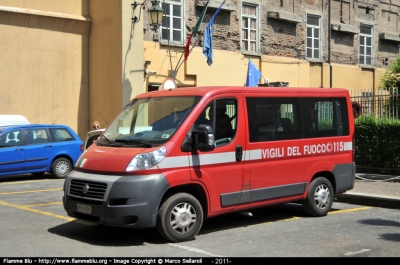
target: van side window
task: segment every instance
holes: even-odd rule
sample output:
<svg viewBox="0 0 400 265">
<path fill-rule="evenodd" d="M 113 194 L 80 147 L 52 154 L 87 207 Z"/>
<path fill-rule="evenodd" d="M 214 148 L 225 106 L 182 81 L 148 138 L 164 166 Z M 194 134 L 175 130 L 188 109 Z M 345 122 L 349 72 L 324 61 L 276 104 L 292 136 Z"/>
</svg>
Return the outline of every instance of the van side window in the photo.
<svg viewBox="0 0 400 265">
<path fill-rule="evenodd" d="M 216 101 L 215 124 L 215 141 L 228 138 L 230 143 L 233 138 L 236 132 L 236 119 L 237 105 L 235 99 L 222 99 Z"/>
<path fill-rule="evenodd" d="M 212 114 L 211 109 L 212 107 L 213 109 L 214 102 L 211 102 L 201 113 L 194 124 L 195 125 L 195 129 L 197 129 L 199 125 L 203 124 L 204 125 L 208 125 L 212 127 L 213 129 L 213 124 L 211 118 L 213 117 L 209 116 Z"/>
<path fill-rule="evenodd" d="M 246 100 L 247 104 L 249 127 L 250 142 L 256 142 L 291 139 L 297 139 L 301 138 L 301 124 L 299 123 L 300 117 L 300 105 L 298 99 L 290 98 L 247 98 Z"/>
<path fill-rule="evenodd" d="M 347 112 L 347 105 L 344 98 L 302 98 L 301 101 L 302 109 L 304 136 L 306 138 L 338 136 L 349 135 L 349 128 Z"/>
<path fill-rule="evenodd" d="M 224 145 L 230 142 L 234 137 L 236 133 L 237 125 L 237 99 L 220 99 L 212 102 L 203 110 L 199 117 L 194 124 L 196 129 L 200 124 L 203 124 L 211 126 L 213 130 L 215 141 L 215 146 L 219 146 Z"/>
</svg>

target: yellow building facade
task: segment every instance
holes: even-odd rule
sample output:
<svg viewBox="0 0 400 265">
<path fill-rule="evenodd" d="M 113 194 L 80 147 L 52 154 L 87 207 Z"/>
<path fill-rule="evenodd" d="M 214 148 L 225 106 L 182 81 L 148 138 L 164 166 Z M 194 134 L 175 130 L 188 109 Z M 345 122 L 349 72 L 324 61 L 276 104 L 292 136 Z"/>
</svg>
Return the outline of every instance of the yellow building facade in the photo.
<svg viewBox="0 0 400 265">
<path fill-rule="evenodd" d="M 157 87 L 175 68 L 182 55 L 184 47 L 169 47 L 153 41 L 144 41 L 144 32 L 149 29 L 143 21 L 148 17 L 142 13 L 139 23 L 132 23 L 132 17 L 144 11 L 140 9 L 132 10 L 132 0 L 37 0 L 33 1 L 17 0 L 0 0 L 0 103 L 0 114 L 18 114 L 26 116 L 31 123 L 56 123 L 68 125 L 83 139 L 95 119 L 105 128 L 129 101 L 136 95 Z M 314 63 L 291 58 L 275 56 L 248 56 L 241 53 L 214 49 L 214 61 L 212 65 L 208 65 L 200 47 L 196 47 L 178 70 L 176 81 L 179 86 L 201 86 L 224 85 L 241 86 L 245 84 L 249 57 L 270 82 L 282 81 L 289 82 L 289 87 L 330 87 L 330 66 L 325 63 Z M 349 65 L 332 64 L 332 86 L 350 89 L 371 88 L 377 89 L 380 76 L 385 72 L 383 68 L 367 69 Z M 152 64 L 145 66 L 146 60 Z"/>
</svg>

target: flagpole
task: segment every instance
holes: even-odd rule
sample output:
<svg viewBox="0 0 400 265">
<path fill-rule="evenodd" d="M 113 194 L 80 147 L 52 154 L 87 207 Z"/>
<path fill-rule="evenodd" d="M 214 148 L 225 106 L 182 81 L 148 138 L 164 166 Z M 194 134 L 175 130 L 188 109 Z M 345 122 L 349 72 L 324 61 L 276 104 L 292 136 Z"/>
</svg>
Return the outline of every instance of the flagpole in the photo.
<svg viewBox="0 0 400 265">
<path fill-rule="evenodd" d="M 214 27 L 215 19 L 217 15 L 220 11 L 222 7 L 225 3 L 225 0 L 224 0 L 212 17 L 211 19 L 206 26 L 204 33 L 203 49 L 203 53 L 207 58 L 207 63 L 210 67 L 212 63 L 212 38 Z"/>
<path fill-rule="evenodd" d="M 181 66 L 184 62 L 183 60 L 181 63 L 181 60 L 183 55 L 182 53 L 181 57 L 178 62 L 176 69 L 177 72 Z M 220 6 L 215 14 L 213 15 L 212 19 L 213 21 L 213 19 L 219 11 L 224 4 L 225 4 L 226 0 L 224 0 Z M 193 44 L 191 50 L 190 48 L 190 53 L 193 49 L 197 44 L 199 40 L 199 38 L 197 38 L 195 43 Z M 208 6 L 207 4 L 206 11 L 208 7 Z M 207 23 L 206 27 L 208 25 Z"/>
<path fill-rule="evenodd" d="M 182 58 L 184 54 L 184 52 L 183 52 L 180 57 L 175 68 L 175 71 L 178 71 L 179 69 L 179 67 L 178 66 L 181 61 Z"/>
<path fill-rule="evenodd" d="M 192 51 L 199 41 L 200 39 L 201 38 L 197 37 L 195 42 L 192 46 L 190 50 L 191 53 Z M 178 63 L 179 65 L 179 62 L 180 62 L 179 68 L 177 64 L 177 68 L 174 70 L 178 71 L 179 69 L 185 61 L 184 59 L 181 63 L 180 61 L 182 57 L 184 53 L 183 52 L 179 61 Z"/>
<path fill-rule="evenodd" d="M 185 53 L 185 49 L 184 51 L 181 55 L 180 59 L 179 59 L 177 64 L 175 68 L 176 73 L 177 72 L 185 60 L 184 59 L 181 63 L 182 58 Z M 201 12 L 199 20 L 200 19 L 201 19 L 200 23 L 203 21 L 205 14 L 208 8 L 208 4 L 209 0 L 208 0 L 205 6 L 205 9 Z M 197 43 L 199 39 L 198 35 L 196 41 L 190 50 L 189 53 L 193 50 L 194 47 Z M 198 28 L 197 24 L 193 30 L 196 31 L 196 32 L 193 32 L 195 36 L 196 34 L 198 29 Z M 200 26 L 200 24 L 198 25 Z M 198 22 L 199 24 L 199 21 Z"/>
</svg>

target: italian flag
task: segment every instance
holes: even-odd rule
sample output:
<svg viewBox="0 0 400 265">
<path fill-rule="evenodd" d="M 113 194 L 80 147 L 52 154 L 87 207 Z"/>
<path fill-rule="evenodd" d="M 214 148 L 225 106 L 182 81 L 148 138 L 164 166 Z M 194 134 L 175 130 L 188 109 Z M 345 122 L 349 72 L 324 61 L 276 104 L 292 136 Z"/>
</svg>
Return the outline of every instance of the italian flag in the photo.
<svg viewBox="0 0 400 265">
<path fill-rule="evenodd" d="M 202 22 L 206 12 L 209 2 L 209 0 L 207 0 L 207 1 L 197 22 L 193 30 L 193 31 L 189 37 L 186 44 L 185 49 L 184 58 L 186 61 L 188 57 L 190 52 L 189 49 L 190 44 L 193 36 L 194 37 L 195 37 Z"/>
<path fill-rule="evenodd" d="M 77 164 L 76 167 L 81 167 L 82 168 L 87 160 L 86 158 L 82 158 Z"/>
</svg>

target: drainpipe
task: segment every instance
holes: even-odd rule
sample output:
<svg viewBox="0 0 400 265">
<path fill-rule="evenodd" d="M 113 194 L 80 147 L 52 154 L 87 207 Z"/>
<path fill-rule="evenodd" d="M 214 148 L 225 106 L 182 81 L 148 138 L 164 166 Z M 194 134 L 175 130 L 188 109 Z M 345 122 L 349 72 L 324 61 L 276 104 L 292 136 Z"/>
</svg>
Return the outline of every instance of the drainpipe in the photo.
<svg viewBox="0 0 400 265">
<path fill-rule="evenodd" d="M 343 2 L 342 1 L 344 0 L 340 0 L 340 23 L 344 23 L 343 18 Z"/>
<path fill-rule="evenodd" d="M 331 0 L 329 0 L 328 5 L 329 5 L 328 8 L 328 60 L 330 72 L 330 88 L 332 88 L 332 73 L 331 56 Z"/>
</svg>

